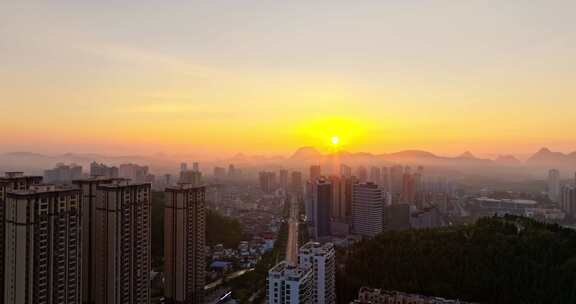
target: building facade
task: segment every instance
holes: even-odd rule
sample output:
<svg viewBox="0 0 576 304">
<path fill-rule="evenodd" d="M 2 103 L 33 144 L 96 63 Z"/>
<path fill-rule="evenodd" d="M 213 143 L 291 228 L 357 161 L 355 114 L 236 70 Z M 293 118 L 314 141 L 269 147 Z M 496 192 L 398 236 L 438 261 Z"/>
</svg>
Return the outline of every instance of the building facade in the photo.
<svg viewBox="0 0 576 304">
<path fill-rule="evenodd" d="M 284 261 L 278 264 L 269 270 L 267 278 L 267 287 L 266 285 L 267 301 L 268 304 L 313 304 L 312 298 L 313 290 L 313 278 L 312 269 L 303 269 L 297 266 L 291 265 Z"/>
<path fill-rule="evenodd" d="M 98 186 L 118 182 L 124 180 L 119 178 L 109 178 L 101 176 L 93 176 L 86 179 L 74 180 L 72 183 L 80 189 L 82 194 L 81 206 L 82 224 L 82 253 L 82 303 L 87 304 L 91 304 L 95 303 L 95 291 L 93 287 L 94 283 L 95 268 L 96 266 L 94 262 L 96 243 L 95 233 L 96 195 Z"/>
<path fill-rule="evenodd" d="M 189 304 L 196 303 L 202 303 L 205 280 L 205 243 L 206 222 L 205 187 L 195 187 L 189 184 L 180 184 L 179 186 L 166 188 L 166 200 L 164 212 L 164 244 L 165 266 L 165 283 L 164 294 L 167 303 Z"/>
<path fill-rule="evenodd" d="M 7 193 L 5 204 L 5 266 L 3 281 L 4 291 L 3 304 L 78 304 L 82 302 L 81 293 L 82 254 L 81 237 L 81 191 L 74 188 L 62 188 L 51 185 L 32 185 L 26 190 L 18 190 Z"/>
<path fill-rule="evenodd" d="M 335 275 L 336 271 L 335 260 L 335 252 L 334 245 L 330 243 L 321 244 L 316 242 L 309 242 L 301 247 L 299 251 L 298 264 L 301 269 L 307 269 L 312 270 L 313 283 L 312 286 L 312 303 L 321 304 L 332 304 L 336 303 L 336 294 Z"/>
<path fill-rule="evenodd" d="M 319 179 L 316 184 L 315 188 L 317 193 L 315 203 L 315 219 L 314 223 L 316 228 L 316 238 L 330 236 L 331 207 L 332 203 L 332 184 L 328 181 L 321 179 Z"/>
<path fill-rule="evenodd" d="M 372 237 L 382 232 L 383 231 L 384 209 L 384 192 L 379 186 L 373 183 L 360 183 L 354 185 L 353 189 L 352 208 L 352 222 L 354 233 L 364 236 Z"/>
<path fill-rule="evenodd" d="M 549 169 L 548 180 L 548 196 L 551 201 L 554 202 L 558 203 L 560 198 L 560 174 L 559 170 L 555 169 L 551 169 L 550 171 Z"/>
<path fill-rule="evenodd" d="M 6 172 L 4 176 L 0 178 L 0 279 L 4 278 L 5 258 L 5 238 L 6 234 L 5 229 L 6 224 L 5 219 L 6 197 L 9 192 L 27 190 L 32 185 L 39 184 L 42 180 L 42 176 L 26 176 L 21 172 Z M 0 299 L 4 299 L 4 284 L 0 283 Z"/>
<path fill-rule="evenodd" d="M 95 304 L 146 304 L 150 302 L 151 238 L 151 221 L 150 212 L 151 188 L 150 184 L 131 184 L 125 181 L 119 181 L 112 184 L 101 185 L 97 186 L 95 222 L 95 251 L 94 260 L 95 266 L 94 287 Z"/>
</svg>

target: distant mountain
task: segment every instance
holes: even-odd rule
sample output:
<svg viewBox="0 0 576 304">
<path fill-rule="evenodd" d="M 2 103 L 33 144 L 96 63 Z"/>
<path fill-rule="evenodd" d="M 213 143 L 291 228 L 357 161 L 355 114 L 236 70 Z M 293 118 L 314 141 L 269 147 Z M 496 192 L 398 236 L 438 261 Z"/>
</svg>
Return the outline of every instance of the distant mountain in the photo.
<svg viewBox="0 0 576 304">
<path fill-rule="evenodd" d="M 495 160 L 496 163 L 503 165 L 513 165 L 515 166 L 522 165 L 522 162 L 512 155 L 499 155 Z"/>
<path fill-rule="evenodd" d="M 299 160 L 306 160 L 311 159 L 318 158 L 322 157 L 322 155 L 317 149 L 313 147 L 308 146 L 306 147 L 302 147 L 297 150 L 290 158 L 290 159 Z"/>
<path fill-rule="evenodd" d="M 469 151 L 467 151 L 463 153 L 459 156 L 456 158 L 465 159 L 477 159 L 475 155 L 474 155 Z"/>
<path fill-rule="evenodd" d="M 576 152 L 565 154 L 561 152 L 554 152 L 547 148 L 542 148 L 528 159 L 526 162 L 527 165 L 535 166 L 556 167 L 560 169 L 566 167 L 572 167 L 576 166 Z"/>
<path fill-rule="evenodd" d="M 418 150 L 406 150 L 402 151 L 393 153 L 385 154 L 382 156 L 389 158 L 439 158 L 439 157 L 432 153 L 426 151 Z"/>
</svg>

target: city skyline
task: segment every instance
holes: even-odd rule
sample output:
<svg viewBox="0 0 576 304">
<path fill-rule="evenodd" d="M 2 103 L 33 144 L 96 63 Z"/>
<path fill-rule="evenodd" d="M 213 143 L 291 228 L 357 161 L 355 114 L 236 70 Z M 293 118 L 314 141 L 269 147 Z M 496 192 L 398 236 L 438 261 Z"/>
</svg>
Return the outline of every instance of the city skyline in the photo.
<svg viewBox="0 0 576 304">
<path fill-rule="evenodd" d="M 571 81 L 575 75 L 573 3 L 535 1 L 530 3 L 485 1 L 411 2 L 389 1 L 292 3 L 247 1 L 240 3 L 176 2 L 168 6 L 158 1 L 110 6 L 106 3 L 57 1 L 41 4 L 28 1 L 10 1 L 3 6 L 0 51 L 2 100 L 0 104 L 5 117 L 0 123 L 0 135 L 3 139 L 2 151 L 117 153 L 121 154 L 188 153 L 223 156 L 237 153 L 285 155 L 300 146 L 314 146 L 329 151 L 331 137 L 339 135 L 343 149 L 379 153 L 418 148 L 452 156 L 469 150 L 480 155 L 531 153 L 544 146 L 566 152 L 576 149 L 569 131 L 576 108 Z"/>
</svg>

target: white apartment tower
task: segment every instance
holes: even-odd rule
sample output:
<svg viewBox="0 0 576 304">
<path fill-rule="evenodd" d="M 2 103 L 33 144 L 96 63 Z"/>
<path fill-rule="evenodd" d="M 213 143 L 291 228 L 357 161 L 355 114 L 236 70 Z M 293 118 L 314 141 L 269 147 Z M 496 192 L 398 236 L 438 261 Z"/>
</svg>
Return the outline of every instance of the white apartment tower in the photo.
<svg viewBox="0 0 576 304">
<path fill-rule="evenodd" d="M 353 185 L 352 210 L 352 222 L 354 233 L 365 236 L 372 237 L 382 232 L 383 228 L 384 200 L 385 198 L 383 190 L 377 185 L 373 183 L 363 183 Z"/>
<path fill-rule="evenodd" d="M 304 269 L 312 270 L 313 283 L 312 290 L 312 303 L 319 304 L 332 304 L 336 303 L 335 281 L 335 250 L 332 243 L 321 244 L 316 242 L 309 242 L 301 247 L 299 251 L 298 262 L 299 268 Z"/>
<path fill-rule="evenodd" d="M 278 264 L 268 271 L 267 284 L 266 288 L 268 304 L 311 304 L 316 303 L 312 300 L 313 292 L 313 273 L 311 268 L 303 269 L 300 267 L 291 265 L 285 261 Z"/>
<path fill-rule="evenodd" d="M 180 184 L 179 186 L 167 188 L 164 216 L 164 242 L 165 264 L 165 280 L 164 295 L 168 303 L 183 304 L 202 303 L 205 280 L 205 235 L 206 229 L 205 216 L 205 187 L 196 187 L 190 184 Z"/>
<path fill-rule="evenodd" d="M 150 184 L 131 184 L 126 181 L 118 181 L 114 183 L 97 186 L 95 224 L 95 250 L 94 261 L 95 265 L 94 290 L 95 304 L 146 304 L 150 303 L 151 240 L 150 195 Z"/>
<path fill-rule="evenodd" d="M 32 185 L 26 190 L 13 190 L 7 194 L 5 202 L 5 269 L 4 276 L 1 281 L 4 288 L 4 296 L 2 300 L 3 304 L 81 304 L 81 257 L 82 253 L 81 238 L 81 191 L 74 188 L 59 188 L 53 185 Z"/>
</svg>

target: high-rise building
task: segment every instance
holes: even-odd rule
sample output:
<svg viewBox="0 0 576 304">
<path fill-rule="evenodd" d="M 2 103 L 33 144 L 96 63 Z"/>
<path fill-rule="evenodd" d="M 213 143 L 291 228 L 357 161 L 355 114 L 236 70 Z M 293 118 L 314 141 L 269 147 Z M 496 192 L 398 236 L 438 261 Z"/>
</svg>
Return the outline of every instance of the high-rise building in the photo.
<svg viewBox="0 0 576 304">
<path fill-rule="evenodd" d="M 182 162 L 180 165 L 180 172 L 187 171 L 188 169 L 188 164 L 186 162 Z"/>
<path fill-rule="evenodd" d="M 269 270 L 267 278 L 266 292 L 267 296 L 267 303 L 274 304 L 311 304 L 315 303 L 312 298 L 313 294 L 313 270 L 309 268 L 304 269 L 298 266 L 291 265 L 285 261 L 283 261 L 278 264 Z"/>
<path fill-rule="evenodd" d="M 183 183 L 190 184 L 197 186 L 201 185 L 202 181 L 202 176 L 201 172 L 192 170 L 186 170 L 188 171 L 184 171 L 180 172 L 180 176 L 179 183 Z"/>
<path fill-rule="evenodd" d="M 95 271 L 95 256 L 96 240 L 95 235 L 96 195 L 98 186 L 123 181 L 123 179 L 117 178 L 108 178 L 100 176 L 93 176 L 86 179 L 74 180 L 72 183 L 80 189 L 82 194 L 81 206 L 82 224 L 82 303 L 87 304 L 91 304 L 95 303 L 94 281 Z"/>
<path fill-rule="evenodd" d="M 62 163 L 58 163 L 55 168 L 46 170 L 44 172 L 44 181 L 48 183 L 64 183 L 69 182 L 75 179 L 78 179 L 82 177 L 82 167 L 78 165 L 74 164 L 66 165 Z"/>
<path fill-rule="evenodd" d="M 288 191 L 288 170 L 285 170 L 283 169 L 279 171 L 279 187 L 285 191 Z"/>
<path fill-rule="evenodd" d="M 214 166 L 213 172 L 214 178 L 218 179 L 219 180 L 224 180 L 226 177 L 226 170 L 225 168 L 216 166 L 215 168 Z"/>
<path fill-rule="evenodd" d="M 82 255 L 81 236 L 81 191 L 74 188 L 57 187 L 53 185 L 31 185 L 28 190 L 17 190 L 8 192 L 5 203 L 6 213 L 5 238 L 5 273 L 1 281 L 4 286 L 4 295 L 2 303 L 9 304 L 41 303 L 52 304 L 81 303 L 81 279 L 82 268 L 81 259 Z"/>
<path fill-rule="evenodd" d="M 118 171 L 119 173 L 119 177 L 124 178 L 130 179 L 133 183 L 143 183 L 148 181 L 149 175 L 149 166 L 142 166 L 135 164 L 130 163 L 128 164 L 121 164 Z"/>
<path fill-rule="evenodd" d="M 331 213 L 330 209 L 332 202 L 332 185 L 330 182 L 323 179 L 319 179 L 316 184 L 316 190 L 317 194 L 315 204 L 315 217 L 316 237 L 318 238 L 330 236 L 330 223 Z"/>
<path fill-rule="evenodd" d="M 352 215 L 352 221 L 353 229 L 357 234 L 370 237 L 377 235 L 383 231 L 384 201 L 384 194 L 381 188 L 377 185 L 373 183 L 362 183 L 354 185 L 353 190 Z"/>
<path fill-rule="evenodd" d="M 259 179 L 260 189 L 265 193 L 270 194 L 275 191 L 276 179 L 276 174 L 273 172 L 261 171 L 263 172 L 259 172 Z"/>
<path fill-rule="evenodd" d="M 331 176 L 329 179 L 332 186 L 332 194 L 331 215 L 332 218 L 340 222 L 346 221 L 344 220 L 349 217 L 351 213 L 352 195 L 354 180 L 352 177 L 338 176 Z"/>
<path fill-rule="evenodd" d="M 200 167 L 198 166 L 200 166 L 198 162 L 193 162 L 193 168 L 192 170 L 196 172 L 200 172 Z"/>
<path fill-rule="evenodd" d="M 90 166 L 90 175 L 93 176 L 101 176 L 111 178 L 115 178 L 119 177 L 119 171 L 118 167 L 110 166 L 104 165 L 106 164 L 101 164 L 94 162 L 92 162 Z"/>
<path fill-rule="evenodd" d="M 553 202 L 559 202 L 560 196 L 560 174 L 559 170 L 555 169 L 551 169 L 550 171 L 549 169 L 548 180 L 548 195 L 549 199 Z"/>
<path fill-rule="evenodd" d="M 205 187 L 195 187 L 189 184 L 180 184 L 179 186 L 166 188 L 166 201 L 164 215 L 164 244 L 165 266 L 165 284 L 164 295 L 168 303 L 187 304 L 202 303 L 205 280 L 205 240 L 206 224 Z"/>
<path fill-rule="evenodd" d="M 298 264 L 301 269 L 312 269 L 313 282 L 312 291 L 312 303 L 323 304 L 332 304 L 336 303 L 335 279 L 336 268 L 335 263 L 335 250 L 332 243 L 321 244 L 316 242 L 309 242 L 301 247 L 299 251 Z"/>
<path fill-rule="evenodd" d="M 151 217 L 150 212 L 151 188 L 150 184 L 133 184 L 124 181 L 111 184 L 97 186 L 95 225 L 95 275 L 94 288 L 96 304 L 131 304 L 150 303 L 151 239 Z"/>
<path fill-rule="evenodd" d="M 42 180 L 42 176 L 26 176 L 21 172 L 6 172 L 4 177 L 0 177 L 0 279 L 4 279 L 5 255 L 5 240 L 6 235 L 5 228 L 6 214 L 5 210 L 6 206 L 6 197 L 9 192 L 27 190 L 31 185 L 39 184 Z M 0 300 L 4 298 L 4 284 L 0 282 Z"/>
<path fill-rule="evenodd" d="M 398 196 L 403 190 L 403 179 L 404 169 L 403 167 L 399 165 L 394 165 L 396 166 L 391 167 L 389 171 L 390 173 L 390 191 L 395 195 L 393 196 Z"/>
<path fill-rule="evenodd" d="M 562 187 L 561 191 L 560 202 L 560 207 L 569 215 L 573 217 L 576 217 L 576 186 L 571 185 L 567 185 L 567 186 Z"/>
<path fill-rule="evenodd" d="M 321 166 L 318 165 L 314 165 L 310 167 L 309 180 L 313 183 L 315 183 L 317 179 L 321 177 L 322 176 L 321 171 Z"/>
<path fill-rule="evenodd" d="M 367 169 L 363 166 L 359 166 L 357 169 L 356 175 L 360 183 L 364 183 L 367 182 L 368 178 L 368 173 Z"/>
<path fill-rule="evenodd" d="M 290 188 L 292 193 L 296 195 L 302 195 L 303 191 L 303 184 L 302 173 L 298 171 L 293 171 L 291 174 Z"/>
<path fill-rule="evenodd" d="M 344 164 L 341 164 L 340 167 L 340 175 L 344 177 L 348 178 L 352 176 L 352 168 Z"/>
<path fill-rule="evenodd" d="M 381 169 L 378 167 L 373 167 L 375 166 L 371 167 L 370 172 L 369 180 L 367 181 L 380 185 L 381 183 Z"/>
<path fill-rule="evenodd" d="M 382 167 L 381 170 L 381 181 L 380 185 L 381 185 L 383 190 L 387 192 L 390 192 L 391 186 L 390 182 L 391 182 L 390 174 L 389 169 L 388 167 Z"/>
</svg>

